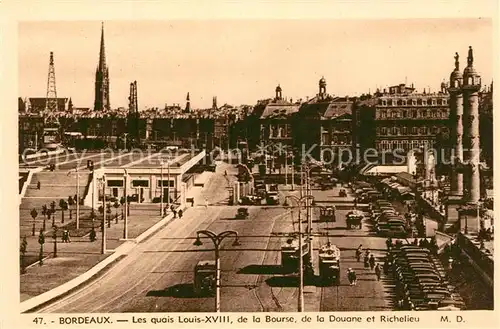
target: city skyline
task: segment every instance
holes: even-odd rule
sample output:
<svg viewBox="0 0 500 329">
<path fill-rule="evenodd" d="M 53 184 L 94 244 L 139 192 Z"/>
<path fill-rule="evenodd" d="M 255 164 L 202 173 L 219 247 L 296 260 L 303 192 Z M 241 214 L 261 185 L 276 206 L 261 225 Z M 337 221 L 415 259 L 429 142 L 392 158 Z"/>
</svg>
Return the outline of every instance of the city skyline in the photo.
<svg viewBox="0 0 500 329">
<path fill-rule="evenodd" d="M 488 85 L 492 79 L 493 44 L 492 39 L 493 28 L 491 19 L 407 19 L 393 20 L 271 21 L 118 21 L 104 22 L 106 61 L 109 67 L 111 108 L 128 107 L 129 83 L 137 79 L 139 108 L 162 107 L 166 104 L 180 103 L 184 107 L 186 95 L 189 91 L 192 108 L 211 108 L 212 96 L 217 96 L 220 104 L 255 104 L 258 99 L 274 97 L 274 88 L 280 83 L 284 97 L 296 99 L 314 96 L 318 91 L 318 81 L 323 75 L 327 82 L 327 93 L 340 96 L 353 96 L 400 83 L 413 83 L 420 93 L 425 89 L 435 93 L 443 79 L 447 82 L 454 65 L 454 53 L 460 54 L 460 69 L 465 69 L 468 45 L 474 47 L 475 65 L 483 78 L 483 84 Z M 55 67 L 58 97 L 71 97 L 75 106 L 93 108 L 95 69 L 98 63 L 101 21 L 84 22 L 23 22 L 19 24 L 18 36 L 19 65 L 19 97 L 45 97 L 49 52 L 54 51 Z"/>
</svg>

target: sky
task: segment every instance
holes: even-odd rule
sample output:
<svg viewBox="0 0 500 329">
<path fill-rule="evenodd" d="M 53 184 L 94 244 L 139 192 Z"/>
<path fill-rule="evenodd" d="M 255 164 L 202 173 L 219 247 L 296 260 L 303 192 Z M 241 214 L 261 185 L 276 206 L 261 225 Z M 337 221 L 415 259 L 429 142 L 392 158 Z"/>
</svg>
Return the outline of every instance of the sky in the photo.
<svg viewBox="0 0 500 329">
<path fill-rule="evenodd" d="M 186 94 L 190 93 L 192 108 L 209 108 L 212 104 L 212 97 L 217 96 L 219 104 L 254 104 L 260 99 L 274 97 L 275 87 L 280 83 L 284 97 L 295 99 L 313 97 L 318 91 L 318 81 L 323 75 L 327 82 L 327 93 L 340 96 L 353 96 L 400 83 L 414 84 L 418 91 L 429 90 L 437 92 L 443 79 L 447 79 L 454 68 L 454 53 L 459 52 L 461 71 L 466 66 L 468 46 L 474 48 L 474 65 L 482 77 L 483 84 L 490 84 L 493 74 L 493 26 L 490 18 L 460 19 L 300 20 L 192 20 L 150 21 L 104 21 L 106 56 L 110 78 L 110 102 L 112 107 L 128 107 L 129 83 L 137 80 L 139 108 L 162 107 L 176 103 L 185 104 Z M 20 97 L 46 97 L 49 52 L 54 51 L 57 97 L 71 97 L 75 107 L 93 107 L 95 72 L 98 61 L 101 30 L 101 21 L 25 21 L 18 24 L 18 91 Z"/>
</svg>

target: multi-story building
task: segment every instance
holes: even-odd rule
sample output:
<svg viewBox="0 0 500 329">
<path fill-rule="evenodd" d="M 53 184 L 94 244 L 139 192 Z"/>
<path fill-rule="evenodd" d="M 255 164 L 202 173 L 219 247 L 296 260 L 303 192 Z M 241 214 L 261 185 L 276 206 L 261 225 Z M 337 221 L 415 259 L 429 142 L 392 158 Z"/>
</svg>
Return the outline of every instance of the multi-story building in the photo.
<svg viewBox="0 0 500 329">
<path fill-rule="evenodd" d="M 291 146 L 292 146 L 292 139 L 293 135 L 292 128 L 292 123 L 293 115 L 298 112 L 301 103 L 294 103 L 282 98 L 282 89 L 280 85 L 278 85 L 275 90 L 276 94 L 275 98 L 267 103 L 259 117 L 260 135 L 260 141 L 264 146 L 281 144 Z"/>
<path fill-rule="evenodd" d="M 314 97 L 302 104 L 294 120 L 294 127 L 296 132 L 295 147 L 301 150 L 305 150 L 314 158 L 329 164 L 335 165 L 340 156 L 345 157 L 349 156 L 348 152 L 352 151 L 355 129 L 353 129 L 353 112 L 356 102 L 356 98 L 347 96 L 343 97 L 337 97 L 327 94 L 326 89 L 326 80 L 322 77 L 319 82 L 319 93 Z"/>
<path fill-rule="evenodd" d="M 436 136 L 449 134 L 449 113 L 448 100 L 449 96 L 446 92 L 446 88 L 443 84 L 441 91 L 437 93 L 417 93 L 413 87 L 409 87 L 404 84 L 399 84 L 381 92 L 376 93 L 376 104 L 374 107 L 374 120 L 375 130 L 374 147 L 379 153 L 392 151 L 396 149 L 401 150 L 405 153 L 412 149 L 419 149 L 423 147 L 433 147 L 436 140 Z"/>
</svg>

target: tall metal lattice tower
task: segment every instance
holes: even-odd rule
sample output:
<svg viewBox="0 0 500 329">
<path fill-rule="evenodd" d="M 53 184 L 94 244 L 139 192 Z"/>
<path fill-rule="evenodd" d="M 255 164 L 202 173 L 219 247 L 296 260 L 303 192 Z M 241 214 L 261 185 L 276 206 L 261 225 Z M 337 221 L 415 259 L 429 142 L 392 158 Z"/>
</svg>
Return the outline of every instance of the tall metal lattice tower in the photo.
<svg viewBox="0 0 500 329">
<path fill-rule="evenodd" d="M 58 120 L 56 114 L 58 110 L 56 85 L 55 68 L 54 63 L 53 52 L 50 52 L 49 70 L 48 74 L 47 85 L 46 101 L 45 108 L 44 119 L 45 123 L 50 124 L 57 124 Z"/>
</svg>

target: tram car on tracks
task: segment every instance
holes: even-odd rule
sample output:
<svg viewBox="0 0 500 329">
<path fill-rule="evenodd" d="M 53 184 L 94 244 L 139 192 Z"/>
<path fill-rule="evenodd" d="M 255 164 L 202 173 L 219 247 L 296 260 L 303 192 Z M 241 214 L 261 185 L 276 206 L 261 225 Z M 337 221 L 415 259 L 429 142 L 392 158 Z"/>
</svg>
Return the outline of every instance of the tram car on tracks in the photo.
<svg viewBox="0 0 500 329">
<path fill-rule="evenodd" d="M 299 241 L 297 236 L 293 238 L 289 238 L 282 244 L 281 249 L 281 264 L 283 269 L 287 272 L 298 272 L 299 268 Z M 303 238 L 302 251 L 302 257 L 308 256 L 309 252 L 309 245 L 306 238 Z"/>
<path fill-rule="evenodd" d="M 362 211 L 358 210 L 354 210 L 347 213 L 346 218 L 346 225 L 348 229 L 354 228 L 358 228 L 361 229 L 362 227 L 362 219 L 364 218 L 364 214 Z"/>
<path fill-rule="evenodd" d="M 216 262 L 212 260 L 204 260 L 197 263 L 194 269 L 194 293 L 197 295 L 211 295 L 215 292 L 216 284 Z"/>
<path fill-rule="evenodd" d="M 340 249 L 335 245 L 329 242 L 320 248 L 318 258 L 319 256 L 319 263 L 320 279 L 323 285 L 328 285 L 332 284 L 337 285 L 341 284 L 340 283 Z"/>
<path fill-rule="evenodd" d="M 336 207 L 334 206 L 329 206 L 325 207 L 321 207 L 320 210 L 320 218 L 319 218 L 321 222 L 336 222 L 336 216 L 335 211 L 336 213 Z"/>
</svg>

